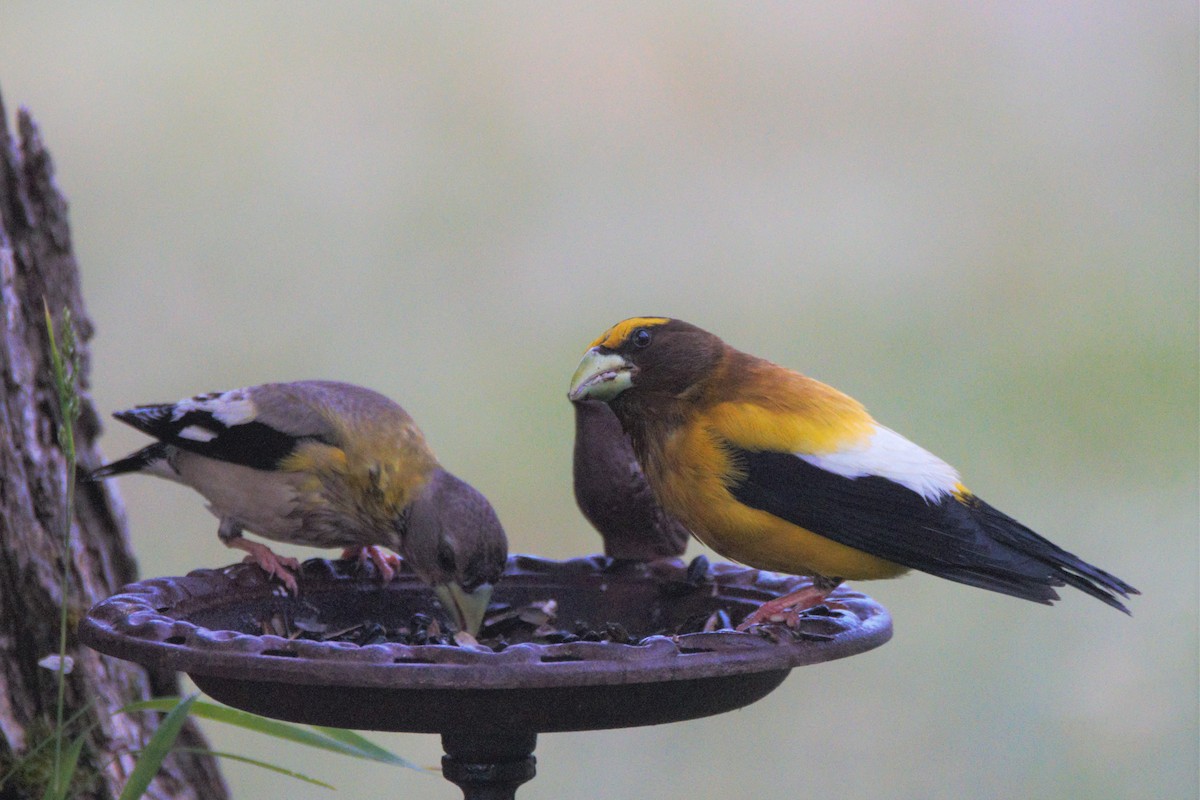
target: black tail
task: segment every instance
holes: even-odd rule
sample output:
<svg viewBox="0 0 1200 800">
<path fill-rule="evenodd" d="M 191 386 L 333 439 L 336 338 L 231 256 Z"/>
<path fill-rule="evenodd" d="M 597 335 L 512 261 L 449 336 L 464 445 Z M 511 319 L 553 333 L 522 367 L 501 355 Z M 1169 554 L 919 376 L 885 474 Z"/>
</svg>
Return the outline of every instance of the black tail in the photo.
<svg viewBox="0 0 1200 800">
<path fill-rule="evenodd" d="M 161 442 L 156 442 L 124 458 L 93 470 L 88 476 L 88 480 L 98 480 L 116 475 L 141 471 L 149 465 L 154 462 L 166 459 L 169 445 Z"/>
<path fill-rule="evenodd" d="M 1051 571 L 1042 585 L 1070 585 L 1127 614 L 1130 610 L 1118 599 L 1140 594 L 1138 590 L 1115 576 L 1084 561 L 1073 554 L 1064 550 L 1020 523 L 973 496 L 969 502 L 975 518 L 991 539 L 1026 556 Z M 1028 599 L 1040 599 L 1032 596 Z"/>
</svg>

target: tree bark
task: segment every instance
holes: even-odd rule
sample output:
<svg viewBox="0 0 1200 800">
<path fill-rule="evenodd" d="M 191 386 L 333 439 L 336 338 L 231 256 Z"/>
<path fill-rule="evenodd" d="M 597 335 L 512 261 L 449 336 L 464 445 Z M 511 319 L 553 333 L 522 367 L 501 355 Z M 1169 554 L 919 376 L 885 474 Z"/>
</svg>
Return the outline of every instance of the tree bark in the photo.
<svg viewBox="0 0 1200 800">
<path fill-rule="evenodd" d="M 64 514 L 65 470 L 76 469 L 81 477 L 101 462 L 96 442 L 102 425 L 88 393 L 90 365 L 87 343 L 95 331 L 83 304 L 77 264 L 72 252 L 65 199 L 55 185 L 51 158 L 27 109 L 17 115 L 17 138 L 10 134 L 7 115 L 0 97 L 0 345 L 0 683 L 0 775 L 54 728 L 57 673 L 37 665 L 40 659 L 58 651 L 60 578 L 64 556 L 70 565 L 68 652 L 75 664 L 67 680 L 67 717 L 91 703 L 82 721 L 70 727 L 72 734 L 94 723 L 70 796 L 103 800 L 118 797 L 136 760 L 130 755 L 145 743 L 157 722 L 155 714 L 127 715 L 113 713 L 128 702 L 180 691 L 176 674 L 151 674 L 139 666 L 97 654 L 74 641 L 75 627 L 90 605 L 137 578 L 137 565 L 130 549 L 121 502 L 111 483 L 79 481 L 70 535 L 70 553 L 63 554 L 61 533 Z M 77 375 L 81 412 L 76 428 L 77 465 L 68 465 L 57 442 L 58 406 L 44 321 L 43 299 L 56 319 L 70 308 L 82 363 Z M 145 796 L 155 798 L 222 800 L 229 794 L 212 758 L 174 752 Z M 41 797 L 36 778 L 28 768 L 6 782 L 0 798 Z M 201 733 L 190 721 L 178 743 L 205 748 Z"/>
</svg>

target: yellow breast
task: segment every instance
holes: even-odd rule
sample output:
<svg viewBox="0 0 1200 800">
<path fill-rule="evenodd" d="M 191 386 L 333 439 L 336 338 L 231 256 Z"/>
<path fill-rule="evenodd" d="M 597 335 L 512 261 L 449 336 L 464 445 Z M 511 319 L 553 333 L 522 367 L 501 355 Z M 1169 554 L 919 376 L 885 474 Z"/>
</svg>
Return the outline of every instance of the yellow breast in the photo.
<svg viewBox="0 0 1200 800">
<path fill-rule="evenodd" d="M 687 525 L 701 541 L 726 557 L 756 568 L 792 574 L 861 579 L 894 577 L 906 571 L 903 567 L 831 540 L 765 512 L 744 505 L 733 497 L 728 486 L 734 475 L 728 456 L 710 427 L 691 425 L 677 430 L 660 441 L 661 449 L 648 456 L 645 471 L 663 506 Z"/>
</svg>

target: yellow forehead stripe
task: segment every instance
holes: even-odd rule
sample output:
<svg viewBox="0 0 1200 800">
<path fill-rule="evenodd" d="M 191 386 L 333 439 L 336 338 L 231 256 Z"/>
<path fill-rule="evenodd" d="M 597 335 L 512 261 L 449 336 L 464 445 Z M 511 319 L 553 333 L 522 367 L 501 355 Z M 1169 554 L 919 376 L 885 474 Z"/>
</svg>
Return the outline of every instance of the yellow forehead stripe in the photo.
<svg viewBox="0 0 1200 800">
<path fill-rule="evenodd" d="M 650 327 L 662 325 L 670 322 L 670 318 L 656 317 L 633 317 L 625 320 L 615 325 L 603 333 L 600 337 L 593 341 L 589 347 L 602 346 L 611 349 L 615 349 L 623 343 L 634 329 L 642 327 Z"/>
</svg>

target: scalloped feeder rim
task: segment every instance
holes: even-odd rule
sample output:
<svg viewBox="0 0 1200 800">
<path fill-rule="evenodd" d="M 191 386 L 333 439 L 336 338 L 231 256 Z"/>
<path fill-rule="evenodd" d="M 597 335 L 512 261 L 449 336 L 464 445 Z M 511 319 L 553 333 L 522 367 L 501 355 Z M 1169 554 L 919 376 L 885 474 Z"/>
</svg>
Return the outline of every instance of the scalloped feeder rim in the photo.
<svg viewBox="0 0 1200 800">
<path fill-rule="evenodd" d="M 830 597 L 839 608 L 827 616 L 805 615 L 796 634 L 723 631 L 662 635 L 690 618 L 724 607 L 735 622 L 765 601 L 802 587 L 808 580 L 718 562 L 699 584 L 687 582 L 687 564 L 679 559 L 618 563 L 602 556 L 553 561 L 527 556 L 512 556 L 492 602 L 516 605 L 555 598 L 560 621 L 580 620 L 597 628 L 617 621 L 642 639 L 636 644 L 585 641 L 513 644 L 496 653 L 491 648 L 428 644 L 321 642 L 242 632 L 270 614 L 303 607 L 340 620 L 407 621 L 414 612 L 435 608 L 433 592 L 410 573 L 384 585 L 373 575 L 340 572 L 342 562 L 313 559 L 302 565 L 299 597 L 285 596 L 257 567 L 242 565 L 132 583 L 92 608 L 80 627 L 80 640 L 98 651 L 156 668 L 188 672 L 199 687 L 218 700 L 255 713 L 301 723 L 376 730 L 442 733 L 445 750 L 444 773 L 471 797 L 511 797 L 517 785 L 533 776 L 533 750 L 537 733 L 657 724 L 717 714 L 752 703 L 777 687 L 792 668 L 854 655 L 885 643 L 892 635 L 890 615 L 871 598 L 843 587 Z"/>
</svg>

